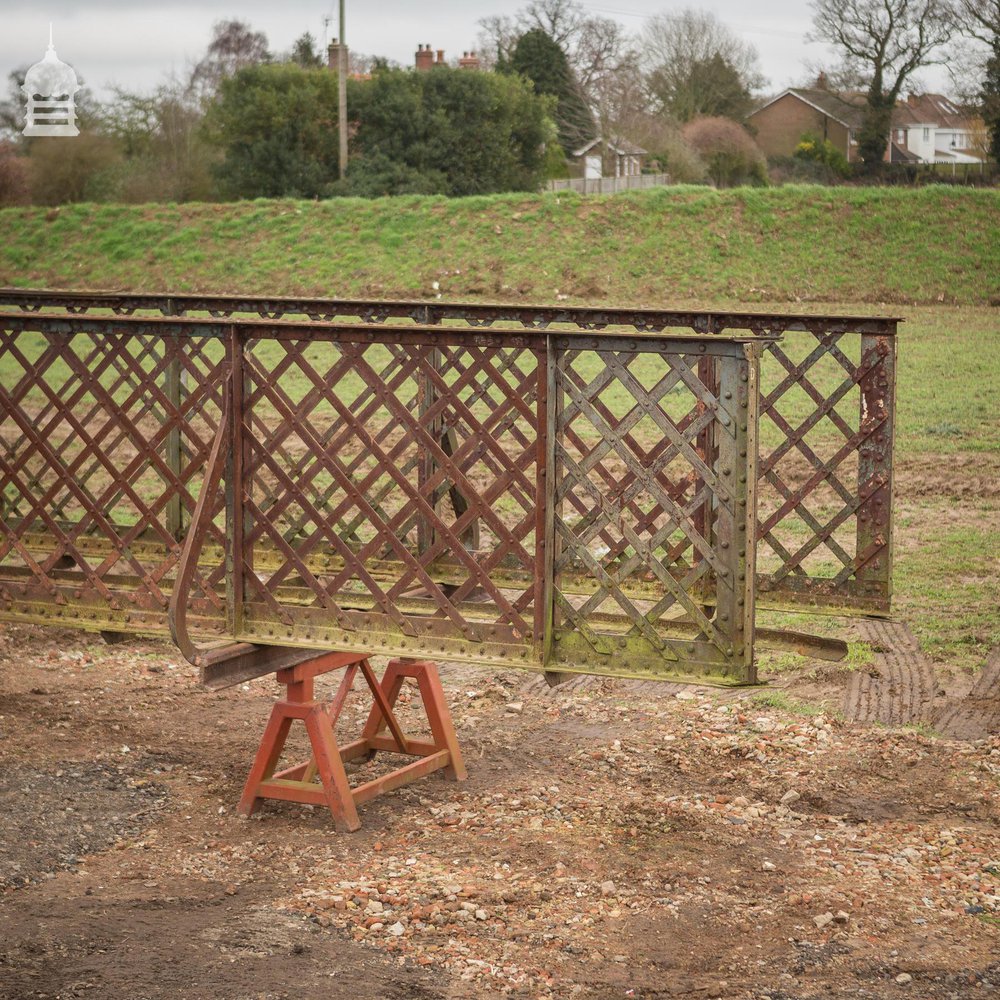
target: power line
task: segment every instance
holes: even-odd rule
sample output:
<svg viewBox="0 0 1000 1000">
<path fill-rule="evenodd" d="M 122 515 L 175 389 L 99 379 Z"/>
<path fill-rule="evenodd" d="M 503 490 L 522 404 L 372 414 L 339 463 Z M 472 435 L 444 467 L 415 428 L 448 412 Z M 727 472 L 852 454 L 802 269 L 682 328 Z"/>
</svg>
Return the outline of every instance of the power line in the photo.
<svg viewBox="0 0 1000 1000">
<path fill-rule="evenodd" d="M 786 37 L 801 40 L 802 34 L 785 30 L 768 28 L 764 29 L 759 26 L 736 22 L 729 22 L 719 18 L 720 22 L 737 29 L 744 33 Z M 591 4 L 582 4 L 588 9 L 595 12 L 647 20 L 655 14 L 648 12 L 642 12 L 602 6 Z M 682 16 L 664 12 L 654 15 L 666 20 L 679 21 Z"/>
</svg>

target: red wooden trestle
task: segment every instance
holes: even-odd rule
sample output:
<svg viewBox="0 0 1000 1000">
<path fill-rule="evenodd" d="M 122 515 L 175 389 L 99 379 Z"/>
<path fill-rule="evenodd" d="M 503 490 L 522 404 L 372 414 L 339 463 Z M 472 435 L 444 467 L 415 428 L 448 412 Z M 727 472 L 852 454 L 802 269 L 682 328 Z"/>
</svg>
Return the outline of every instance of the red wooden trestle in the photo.
<svg viewBox="0 0 1000 1000">
<path fill-rule="evenodd" d="M 275 673 L 278 681 L 287 687 L 286 695 L 274 705 L 238 808 L 243 815 L 251 815 L 261 799 L 270 798 L 329 807 L 338 830 L 356 831 L 361 825 L 356 806 L 383 793 L 441 769 L 451 778 L 461 781 L 467 776 L 436 666 L 433 662 L 397 659 L 390 661 L 380 683 L 364 653 L 330 652 Z M 339 747 L 333 730 L 358 672 L 364 677 L 374 701 L 360 738 Z M 417 682 L 432 737 L 429 741 L 406 736 L 393 709 L 406 678 Z M 352 788 L 344 766 L 346 762 L 371 759 L 379 751 L 416 757 L 410 764 Z M 304 721 L 312 749 L 311 759 L 276 772 L 276 768 L 294 720 Z M 314 698 L 314 677 L 339 669 L 346 670 L 336 694 L 329 704 Z"/>
</svg>

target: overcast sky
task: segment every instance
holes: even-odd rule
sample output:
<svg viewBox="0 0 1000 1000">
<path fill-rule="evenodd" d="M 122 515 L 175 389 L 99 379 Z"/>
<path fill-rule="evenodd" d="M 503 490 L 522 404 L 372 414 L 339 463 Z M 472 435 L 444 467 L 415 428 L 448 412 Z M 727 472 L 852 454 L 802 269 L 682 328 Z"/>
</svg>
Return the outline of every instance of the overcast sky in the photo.
<svg viewBox="0 0 1000 1000">
<path fill-rule="evenodd" d="M 5 78 L 15 68 L 43 57 L 51 20 L 58 54 L 103 98 L 113 84 L 136 90 L 150 90 L 172 73 L 181 74 L 204 52 L 215 20 L 237 17 L 266 34 L 272 51 L 286 51 L 298 35 L 308 30 L 321 42 L 324 36 L 324 18 L 333 15 L 328 38 L 337 35 L 337 0 L 241 0 L 237 3 L 212 0 L 172 0 L 162 3 L 127 0 L 40 0 L 36 3 L 0 0 L 0 70 Z M 516 13 L 526 0 L 347 0 L 347 40 L 352 49 L 410 65 L 418 42 L 445 49 L 449 59 L 475 46 L 480 17 Z M 812 21 L 808 0 L 771 0 L 766 4 L 751 5 L 742 0 L 719 0 L 706 6 L 739 35 L 756 47 L 771 92 L 803 82 L 806 62 L 823 62 L 825 47 L 803 41 Z M 681 10 L 685 5 L 646 0 L 607 0 L 607 4 L 584 3 L 591 12 L 619 20 L 629 31 L 637 31 L 650 14 Z M 924 70 L 919 78 L 928 89 L 948 87 L 940 70 Z"/>
</svg>

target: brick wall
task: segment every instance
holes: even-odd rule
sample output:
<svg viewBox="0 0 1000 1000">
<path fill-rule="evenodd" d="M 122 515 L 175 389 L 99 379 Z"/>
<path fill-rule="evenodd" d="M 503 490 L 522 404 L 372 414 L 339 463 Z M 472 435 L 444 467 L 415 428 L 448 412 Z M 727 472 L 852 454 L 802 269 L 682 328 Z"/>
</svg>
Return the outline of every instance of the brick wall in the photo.
<svg viewBox="0 0 1000 1000">
<path fill-rule="evenodd" d="M 788 94 L 782 97 L 765 108 L 751 115 L 747 121 L 756 131 L 756 141 L 767 156 L 791 156 L 803 133 L 809 132 L 821 139 L 827 139 L 850 160 L 856 159 L 856 146 L 849 147 L 847 128 L 793 95 Z"/>
</svg>

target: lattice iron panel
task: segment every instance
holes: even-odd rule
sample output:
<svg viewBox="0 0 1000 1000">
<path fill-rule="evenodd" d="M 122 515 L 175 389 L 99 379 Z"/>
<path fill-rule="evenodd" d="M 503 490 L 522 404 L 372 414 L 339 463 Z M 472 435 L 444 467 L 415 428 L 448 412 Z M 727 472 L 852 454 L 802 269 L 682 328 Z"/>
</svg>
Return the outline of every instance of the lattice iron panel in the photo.
<svg viewBox="0 0 1000 1000">
<path fill-rule="evenodd" d="M 762 603 L 802 602 L 875 611 L 888 611 L 891 595 L 891 497 L 895 337 L 828 333 L 818 323 L 809 333 L 767 346 L 761 368 L 761 429 L 758 498 L 758 582 Z"/>
<path fill-rule="evenodd" d="M 598 668 L 598 672 L 690 677 L 703 673 L 752 680 L 753 530 L 754 450 L 757 346 L 734 343 L 691 346 L 692 354 L 677 353 L 677 346 L 651 337 L 629 342 L 625 350 L 613 338 L 594 339 L 592 347 L 557 350 L 563 339 L 555 338 L 552 532 L 554 561 L 550 663 Z"/>
<path fill-rule="evenodd" d="M 763 390 L 760 484 L 760 593 L 767 606 L 828 606 L 833 609 L 888 612 L 891 599 L 891 504 L 896 320 L 877 317 L 853 317 L 509 304 L 192 295 L 116 294 L 2 289 L 0 308 L 23 310 L 56 308 L 78 313 L 101 311 L 129 315 L 145 311 L 167 315 L 205 313 L 220 317 L 300 318 L 326 323 L 354 320 L 375 324 L 398 321 L 466 328 L 597 331 L 619 329 L 649 333 L 688 332 L 785 337 L 780 345 L 764 344 L 760 367 Z"/>
<path fill-rule="evenodd" d="M 413 338 L 402 344 L 390 334 L 354 341 L 348 331 L 337 335 L 250 340 L 245 347 L 241 433 L 247 488 L 243 491 L 244 553 L 241 637 L 258 641 L 311 639 L 346 648 L 417 650 L 423 654 L 534 663 L 540 625 L 539 546 L 539 369 L 537 348 Z"/>
<path fill-rule="evenodd" d="M 805 603 L 878 611 L 888 608 L 891 573 L 891 464 L 895 345 L 893 321 L 446 305 L 353 303 L 347 311 L 378 325 L 337 322 L 345 303 L 200 302 L 221 316 L 254 306 L 270 317 L 301 307 L 321 321 L 302 323 L 128 317 L 149 303 L 103 297 L 104 317 L 70 294 L 61 307 L 84 316 L 0 311 L 0 499 L 0 616 L 122 631 L 165 631 L 171 596 L 179 592 L 191 629 L 251 644 L 349 648 L 560 670 L 737 681 L 752 680 L 754 572 L 767 604 Z M 660 323 L 696 329 L 685 336 L 580 333 L 614 323 L 648 331 Z M 197 534 L 196 552 L 176 587 L 182 539 Z M 745 538 L 760 493 L 756 547 Z M 180 314 L 192 304 L 170 299 L 157 307 Z M 750 332 L 744 338 L 721 334 L 729 325 Z M 760 446 L 755 436 L 759 369 Z"/>
<path fill-rule="evenodd" d="M 222 413 L 220 373 L 226 352 L 217 338 L 123 330 L 102 320 L 4 317 L 0 319 L 0 346 L 4 375 L 0 388 L 0 491 L 4 531 L 0 537 L 0 598 L 4 611 L 34 620 L 162 631 L 185 524 L 190 518 L 201 483 L 202 467 Z M 221 503 L 216 505 L 213 535 L 216 559 L 203 565 L 192 604 L 200 620 L 224 620 L 223 528 Z"/>
</svg>

